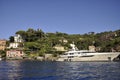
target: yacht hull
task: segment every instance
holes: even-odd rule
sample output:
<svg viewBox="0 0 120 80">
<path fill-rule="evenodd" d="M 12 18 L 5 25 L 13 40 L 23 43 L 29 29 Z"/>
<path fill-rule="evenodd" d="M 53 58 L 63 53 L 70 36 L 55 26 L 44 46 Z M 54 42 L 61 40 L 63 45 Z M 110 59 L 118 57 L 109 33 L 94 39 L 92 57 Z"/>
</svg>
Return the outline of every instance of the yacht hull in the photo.
<svg viewBox="0 0 120 80">
<path fill-rule="evenodd" d="M 58 58 L 57 62 L 58 61 L 112 61 L 117 57 L 118 57 L 120 53 L 109 53 L 105 52 L 107 53 L 89 53 L 85 55 L 79 55 L 81 56 L 77 55 L 79 56 L 75 56 L 71 58 L 69 58 L 66 56 Z"/>
</svg>

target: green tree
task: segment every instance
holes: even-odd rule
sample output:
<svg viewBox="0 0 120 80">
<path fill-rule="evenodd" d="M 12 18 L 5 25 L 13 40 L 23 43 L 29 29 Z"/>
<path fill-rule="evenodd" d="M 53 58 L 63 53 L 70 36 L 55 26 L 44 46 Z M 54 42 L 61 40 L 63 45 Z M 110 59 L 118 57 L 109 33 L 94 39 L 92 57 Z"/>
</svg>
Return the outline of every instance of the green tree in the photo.
<svg viewBox="0 0 120 80">
<path fill-rule="evenodd" d="M 10 42 L 14 42 L 14 36 L 10 36 L 9 40 Z"/>
<path fill-rule="evenodd" d="M 0 50 L 0 54 L 2 58 L 5 58 L 6 56 L 6 52 L 2 50 Z"/>
</svg>

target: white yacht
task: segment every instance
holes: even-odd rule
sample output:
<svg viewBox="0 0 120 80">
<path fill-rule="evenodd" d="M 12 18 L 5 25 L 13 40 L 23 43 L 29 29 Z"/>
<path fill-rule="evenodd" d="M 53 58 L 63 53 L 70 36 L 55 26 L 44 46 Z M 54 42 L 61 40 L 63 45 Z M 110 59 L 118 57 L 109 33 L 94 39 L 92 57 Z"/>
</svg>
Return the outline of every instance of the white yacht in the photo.
<svg viewBox="0 0 120 80">
<path fill-rule="evenodd" d="M 57 61 L 112 61 L 117 57 L 120 55 L 120 52 L 98 52 L 87 50 L 77 50 L 74 44 L 71 44 L 72 49 L 70 51 L 66 52 L 62 55 L 61 54 Z"/>
</svg>

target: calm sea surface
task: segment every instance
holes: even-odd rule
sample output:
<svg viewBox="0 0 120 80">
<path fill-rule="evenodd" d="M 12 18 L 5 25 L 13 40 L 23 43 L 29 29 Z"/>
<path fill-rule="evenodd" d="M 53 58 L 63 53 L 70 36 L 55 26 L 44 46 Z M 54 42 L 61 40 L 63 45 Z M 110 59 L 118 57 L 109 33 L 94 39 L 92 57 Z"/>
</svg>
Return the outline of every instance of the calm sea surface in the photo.
<svg viewBox="0 0 120 80">
<path fill-rule="evenodd" d="M 19 61 L 0 61 L 0 80 L 120 80 L 120 62 L 49 62 L 31 61 L 21 61 L 17 60 Z"/>
</svg>

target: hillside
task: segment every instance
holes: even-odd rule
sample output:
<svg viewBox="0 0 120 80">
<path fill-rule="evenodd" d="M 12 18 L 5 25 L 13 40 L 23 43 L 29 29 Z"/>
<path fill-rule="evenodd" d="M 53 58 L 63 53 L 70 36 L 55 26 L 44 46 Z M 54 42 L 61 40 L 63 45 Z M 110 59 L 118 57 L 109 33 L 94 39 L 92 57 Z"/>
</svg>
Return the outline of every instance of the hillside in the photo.
<svg viewBox="0 0 120 80">
<path fill-rule="evenodd" d="M 27 31 L 21 30 L 16 32 L 16 34 L 20 34 L 22 37 L 24 41 L 24 46 L 22 44 L 21 47 L 24 47 L 24 52 L 25 50 L 27 54 L 28 53 L 32 53 L 30 52 L 37 53 L 41 56 L 45 54 L 46 53 L 52 53 L 56 55 L 56 53 L 60 53 L 59 54 L 63 53 L 61 51 L 57 51 L 57 52 L 56 51 L 53 47 L 57 45 L 60 45 L 65 47 L 65 49 L 69 49 L 70 48 L 69 44 L 73 42 L 74 40 L 74 42 L 78 48 L 79 49 L 88 49 L 88 46 L 93 45 L 95 46 L 97 51 L 105 52 L 108 51 L 106 52 L 115 51 L 119 51 L 120 53 L 120 30 L 113 31 L 109 31 L 98 33 L 90 32 L 82 35 L 80 34 L 70 34 L 58 32 L 54 33 L 46 33 L 40 29 L 35 30 L 31 28 L 30 27 Z M 12 35 L 10 38 L 10 42 L 14 41 L 13 40 Z M 66 42 L 63 41 L 67 40 L 66 41 Z"/>
</svg>

